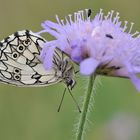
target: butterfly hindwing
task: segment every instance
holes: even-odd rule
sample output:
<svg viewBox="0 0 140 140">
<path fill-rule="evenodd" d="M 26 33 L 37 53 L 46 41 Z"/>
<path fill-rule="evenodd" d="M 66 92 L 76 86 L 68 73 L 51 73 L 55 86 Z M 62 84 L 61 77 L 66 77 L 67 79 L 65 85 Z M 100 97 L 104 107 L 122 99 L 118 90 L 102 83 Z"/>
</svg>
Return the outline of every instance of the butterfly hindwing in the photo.
<svg viewBox="0 0 140 140">
<path fill-rule="evenodd" d="M 22 86 L 46 86 L 50 84 L 59 82 L 60 80 L 55 75 L 56 72 L 55 69 L 48 71 L 45 70 L 41 61 L 39 58 L 40 52 L 44 43 L 46 42 L 46 40 L 30 31 L 26 30 L 22 30 L 24 31 L 19 31 L 14 34 L 11 35 L 0 42 L 0 81 L 6 83 Z"/>
</svg>

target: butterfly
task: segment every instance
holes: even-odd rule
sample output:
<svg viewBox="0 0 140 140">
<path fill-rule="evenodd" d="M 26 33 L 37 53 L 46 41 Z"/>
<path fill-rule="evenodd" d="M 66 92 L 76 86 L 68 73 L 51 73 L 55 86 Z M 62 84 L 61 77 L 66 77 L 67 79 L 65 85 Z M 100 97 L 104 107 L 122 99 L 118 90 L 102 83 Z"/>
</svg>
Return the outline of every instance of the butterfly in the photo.
<svg viewBox="0 0 140 140">
<path fill-rule="evenodd" d="M 70 91 L 75 86 L 76 82 L 74 79 L 75 75 L 75 71 L 72 62 L 69 57 L 64 54 L 65 53 L 59 50 L 60 49 L 55 49 L 53 57 L 53 65 L 51 70 L 46 70 L 43 65 L 43 63 L 40 58 L 40 54 L 44 44 L 46 43 L 46 40 L 42 37 L 36 34 L 29 30 L 21 30 L 23 31 L 18 31 L 2 40 L 0 43 L 0 82 L 14 85 L 19 86 L 36 87 L 43 86 L 47 86 L 61 82 L 65 83 L 72 97 L 72 95 Z M 65 94 L 65 90 L 64 89 L 64 93 L 63 96 Z"/>
</svg>

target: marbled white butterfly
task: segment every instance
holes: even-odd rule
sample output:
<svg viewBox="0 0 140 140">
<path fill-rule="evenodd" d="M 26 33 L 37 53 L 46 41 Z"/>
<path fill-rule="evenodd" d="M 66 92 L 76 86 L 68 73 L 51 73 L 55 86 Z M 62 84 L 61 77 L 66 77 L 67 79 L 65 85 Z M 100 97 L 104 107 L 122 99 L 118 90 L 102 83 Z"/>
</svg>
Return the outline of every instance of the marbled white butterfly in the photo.
<svg viewBox="0 0 140 140">
<path fill-rule="evenodd" d="M 19 31 L 9 36 L 0 42 L 0 82 L 14 85 L 19 86 L 29 86 L 27 87 L 36 86 L 34 87 L 43 86 L 47 86 L 60 82 L 64 82 L 68 88 L 69 92 L 72 97 L 78 108 L 79 112 L 81 112 L 79 107 L 73 96 L 70 91 L 75 85 L 74 75 L 75 73 L 73 65 L 69 57 L 64 54 L 65 53 L 59 50 L 60 49 L 55 49 L 55 51 L 53 57 L 53 66 L 51 70 L 47 70 L 45 69 L 41 60 L 39 56 L 41 52 L 41 50 L 43 46 L 46 41 L 45 39 L 29 30 L 22 30 L 24 31 Z M 58 110 L 59 111 L 65 94 L 66 88 L 65 89 Z"/>
<path fill-rule="evenodd" d="M 73 88 L 75 84 L 75 80 L 73 79 L 74 75 L 74 68 L 69 58 L 65 56 L 64 55 L 60 50 L 56 49 L 54 54 L 53 61 L 53 67 L 50 71 L 49 69 L 48 71 L 44 69 L 43 64 L 39 57 L 41 49 L 42 49 L 43 45 L 46 41 L 45 39 L 38 35 L 37 35 L 31 31 L 27 30 L 22 30 L 24 31 L 19 31 L 9 36 L 0 42 L 0 81 L 4 83 L 11 84 L 19 86 L 46 86 L 60 82 L 64 82 L 67 86 L 68 87 Z"/>
</svg>

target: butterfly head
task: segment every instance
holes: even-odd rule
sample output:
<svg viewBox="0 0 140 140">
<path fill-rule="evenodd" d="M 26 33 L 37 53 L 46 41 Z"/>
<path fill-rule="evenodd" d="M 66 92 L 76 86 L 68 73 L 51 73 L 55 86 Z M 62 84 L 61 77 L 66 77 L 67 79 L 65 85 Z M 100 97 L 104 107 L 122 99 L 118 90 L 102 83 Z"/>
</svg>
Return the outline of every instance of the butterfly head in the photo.
<svg viewBox="0 0 140 140">
<path fill-rule="evenodd" d="M 65 79 L 67 80 L 65 81 L 67 86 L 70 90 L 72 90 L 76 84 L 76 81 L 74 79 L 70 78 L 69 79 Z"/>
</svg>

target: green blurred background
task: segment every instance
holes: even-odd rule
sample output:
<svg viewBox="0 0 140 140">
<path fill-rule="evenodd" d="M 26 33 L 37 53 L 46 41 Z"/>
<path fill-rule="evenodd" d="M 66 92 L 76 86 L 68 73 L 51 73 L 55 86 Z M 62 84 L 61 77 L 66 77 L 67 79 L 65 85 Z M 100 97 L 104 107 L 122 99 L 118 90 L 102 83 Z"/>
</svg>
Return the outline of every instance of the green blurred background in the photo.
<svg viewBox="0 0 140 140">
<path fill-rule="evenodd" d="M 73 131 L 74 129 L 73 125 L 76 124 L 76 119 L 79 114 L 69 94 L 66 95 L 60 114 L 56 111 L 65 86 L 61 83 L 53 86 L 41 88 L 23 88 L 0 84 L 0 140 L 71 140 L 75 135 Z M 116 78 L 104 77 L 100 77 L 101 84 L 97 86 L 96 94 L 94 98 L 95 102 L 93 111 L 91 113 L 90 119 L 91 123 L 85 136 L 85 140 L 140 140 L 140 95 L 129 80 Z M 140 0 L 129 1 L 131 0 L 72 0 L 70 1 L 62 0 L 12 0 L 0 0 L 0 38 L 2 39 L 7 36 L 16 31 L 25 29 L 29 29 L 35 32 L 41 31 L 40 23 L 47 19 L 55 21 L 55 14 L 58 14 L 61 18 L 68 14 L 82 9 L 89 8 L 93 9 L 96 13 L 101 7 L 106 12 L 113 9 L 120 12 L 121 20 L 133 21 L 135 25 L 134 29 L 140 31 Z M 78 102 L 84 94 L 85 83 L 84 78 L 78 77 L 77 80 L 78 83 L 73 92 Z"/>
</svg>

